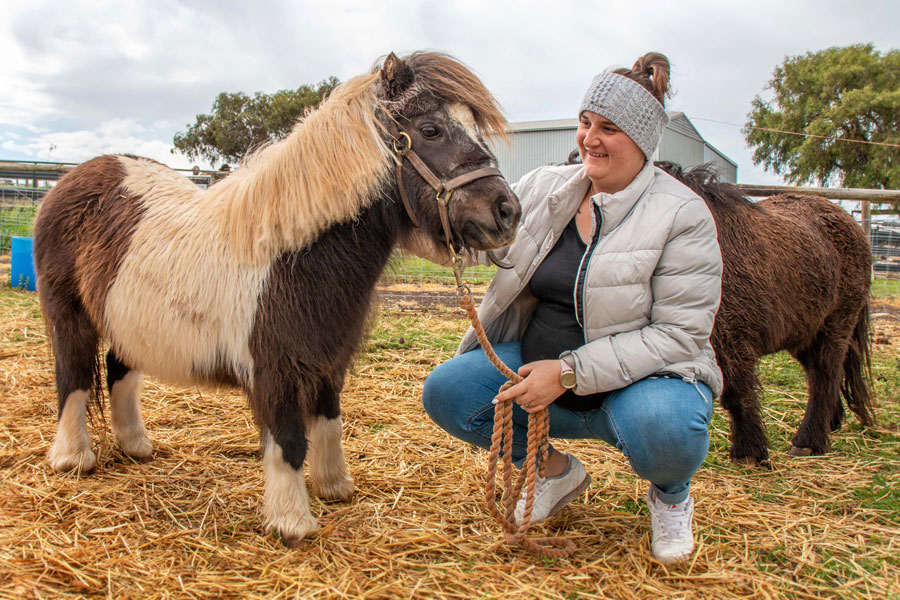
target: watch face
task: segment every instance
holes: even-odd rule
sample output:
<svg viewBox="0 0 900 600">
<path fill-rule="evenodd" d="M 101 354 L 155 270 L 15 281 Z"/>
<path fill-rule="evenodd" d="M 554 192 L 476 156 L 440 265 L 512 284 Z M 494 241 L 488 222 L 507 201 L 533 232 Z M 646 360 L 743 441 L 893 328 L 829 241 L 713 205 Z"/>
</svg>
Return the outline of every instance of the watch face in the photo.
<svg viewBox="0 0 900 600">
<path fill-rule="evenodd" d="M 560 374 L 560 384 L 566 389 L 573 389 L 576 385 L 576 376 L 574 371 L 568 371 Z"/>
</svg>

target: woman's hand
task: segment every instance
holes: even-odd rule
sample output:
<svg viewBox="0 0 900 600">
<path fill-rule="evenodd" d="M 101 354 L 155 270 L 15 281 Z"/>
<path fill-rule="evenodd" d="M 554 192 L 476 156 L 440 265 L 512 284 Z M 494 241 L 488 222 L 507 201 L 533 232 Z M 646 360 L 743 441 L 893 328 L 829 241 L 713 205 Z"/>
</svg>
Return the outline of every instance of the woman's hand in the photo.
<svg viewBox="0 0 900 600">
<path fill-rule="evenodd" d="M 513 400 L 517 403 L 528 413 L 537 412 L 547 407 L 566 391 L 559 382 L 561 370 L 559 359 L 537 361 L 525 364 L 518 371 L 518 375 L 525 377 L 523 381 L 498 394 L 494 401 L 494 405 L 500 401 Z"/>
</svg>

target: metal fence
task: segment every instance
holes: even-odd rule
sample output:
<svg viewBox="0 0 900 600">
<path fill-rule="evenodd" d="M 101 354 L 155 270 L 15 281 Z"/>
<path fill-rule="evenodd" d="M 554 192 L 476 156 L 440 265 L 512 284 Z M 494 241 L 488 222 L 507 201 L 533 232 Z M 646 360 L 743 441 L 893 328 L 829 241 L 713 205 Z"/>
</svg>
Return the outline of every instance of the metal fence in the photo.
<svg viewBox="0 0 900 600">
<path fill-rule="evenodd" d="M 439 304 L 455 305 L 455 281 L 451 270 L 419 258 L 397 253 L 390 262 L 379 285 L 379 296 L 388 304 L 416 306 Z M 900 282 L 900 219 L 895 215 L 882 214 L 874 200 L 871 207 L 844 205 L 857 219 L 864 231 L 868 231 L 873 257 L 873 292 L 878 296 L 885 290 L 895 290 Z M 8 259 L 12 236 L 31 236 L 33 229 L 33 221 L 42 197 L 50 187 L 20 187 L 0 185 L 0 260 L 4 267 L 4 276 L 8 278 Z M 496 271 L 495 267 L 475 266 L 465 270 L 465 280 L 471 285 L 477 300 Z M 781 188 L 760 188 L 758 195 L 763 192 L 776 193 Z M 792 188 L 799 192 L 807 188 Z M 747 192 L 750 186 L 743 186 Z"/>
<path fill-rule="evenodd" d="M 9 253 L 12 236 L 30 236 L 33 229 L 33 222 L 41 199 L 47 190 L 30 188 L 20 188 L 5 186 L 0 186 L 0 253 L 4 254 Z"/>
</svg>

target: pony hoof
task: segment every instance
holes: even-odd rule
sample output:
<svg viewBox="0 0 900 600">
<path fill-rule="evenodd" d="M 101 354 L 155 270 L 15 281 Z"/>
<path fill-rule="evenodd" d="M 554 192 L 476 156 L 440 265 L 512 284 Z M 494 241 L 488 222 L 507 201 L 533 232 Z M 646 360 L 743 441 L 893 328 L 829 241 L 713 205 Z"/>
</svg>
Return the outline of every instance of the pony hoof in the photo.
<svg viewBox="0 0 900 600">
<path fill-rule="evenodd" d="M 743 457 L 736 457 L 732 459 L 733 463 L 740 466 L 755 467 L 757 464 L 757 458 L 750 456 L 745 456 Z"/>
<path fill-rule="evenodd" d="M 349 501 L 353 496 L 355 492 L 355 487 L 352 478 L 346 478 L 337 480 L 326 484 L 319 482 L 311 481 L 311 485 L 313 493 L 322 500 L 326 500 Z"/>
<path fill-rule="evenodd" d="M 789 455 L 795 457 L 805 457 L 812 456 L 813 452 L 812 448 L 809 448 L 793 446 L 789 452 Z"/>
<path fill-rule="evenodd" d="M 307 536 L 317 531 L 319 527 L 317 520 L 311 514 L 302 518 L 296 523 L 290 523 L 280 522 L 267 524 L 266 529 L 269 533 L 273 530 L 277 531 L 285 545 L 290 548 L 297 548 Z"/>
<path fill-rule="evenodd" d="M 293 549 L 297 549 L 301 547 L 303 543 L 304 539 L 303 537 L 295 537 L 281 536 L 282 541 L 284 545 L 288 548 Z"/>
<path fill-rule="evenodd" d="M 53 470 L 59 473 L 63 473 L 75 471 L 81 474 L 87 474 L 94 470 L 97 464 L 97 460 L 96 456 L 92 450 L 86 449 L 76 452 L 67 453 L 62 451 L 54 445 L 51 448 L 48 454 L 48 459 Z"/>
<path fill-rule="evenodd" d="M 145 435 L 141 437 L 135 437 L 117 440 L 119 447 L 124 454 L 134 459 L 141 461 L 149 460 L 152 456 L 153 448 L 151 443 Z"/>
</svg>

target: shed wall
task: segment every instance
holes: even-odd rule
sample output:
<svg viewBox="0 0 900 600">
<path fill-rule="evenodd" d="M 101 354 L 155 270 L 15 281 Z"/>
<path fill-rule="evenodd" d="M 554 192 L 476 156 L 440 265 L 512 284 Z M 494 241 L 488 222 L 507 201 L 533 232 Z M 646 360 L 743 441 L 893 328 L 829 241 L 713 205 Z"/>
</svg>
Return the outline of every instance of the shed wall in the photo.
<svg viewBox="0 0 900 600">
<path fill-rule="evenodd" d="M 518 125 L 528 127 L 528 124 L 511 124 L 508 145 L 501 140 L 488 140 L 489 144 L 497 157 L 500 170 L 509 181 L 514 182 L 530 171 L 540 166 L 565 163 L 570 153 L 576 148 L 575 141 L 576 121 L 572 118 L 572 125 L 543 128 L 533 128 L 517 129 Z M 686 118 L 679 114 L 664 131 L 655 159 L 675 162 L 687 168 L 711 161 L 718 170 L 722 181 L 733 183 L 737 181 L 737 167 L 717 150 L 703 141 Z M 560 121 L 551 122 L 554 126 Z"/>
</svg>

